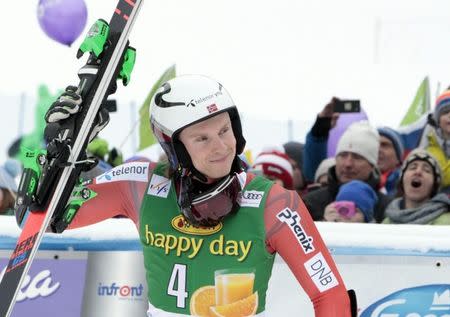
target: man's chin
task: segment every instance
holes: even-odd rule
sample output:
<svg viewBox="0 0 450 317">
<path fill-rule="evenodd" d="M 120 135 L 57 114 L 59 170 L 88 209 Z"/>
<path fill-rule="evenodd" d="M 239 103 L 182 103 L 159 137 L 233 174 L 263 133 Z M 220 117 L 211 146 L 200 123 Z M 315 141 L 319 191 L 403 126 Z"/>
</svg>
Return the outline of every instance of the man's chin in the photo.
<svg viewBox="0 0 450 317">
<path fill-rule="evenodd" d="M 219 172 L 215 173 L 214 173 L 216 177 L 214 178 L 222 178 L 230 174 L 231 170 L 231 168 L 229 169 L 225 169 Z"/>
<path fill-rule="evenodd" d="M 353 180 L 355 180 L 355 178 L 353 177 L 345 176 L 341 176 L 340 179 L 340 183 L 344 184 L 345 183 L 349 182 Z"/>
<path fill-rule="evenodd" d="M 220 179 L 230 174 L 231 170 L 231 168 L 225 168 L 223 169 L 214 169 L 213 171 L 206 173 L 202 173 L 205 175 L 210 179 L 214 179 L 215 180 Z"/>
</svg>

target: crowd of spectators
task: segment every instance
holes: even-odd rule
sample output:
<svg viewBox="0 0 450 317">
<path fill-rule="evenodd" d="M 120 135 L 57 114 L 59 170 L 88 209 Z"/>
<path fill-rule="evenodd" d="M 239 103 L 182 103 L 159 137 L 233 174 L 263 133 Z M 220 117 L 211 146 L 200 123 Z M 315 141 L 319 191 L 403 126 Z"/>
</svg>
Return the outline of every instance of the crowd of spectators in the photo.
<svg viewBox="0 0 450 317">
<path fill-rule="evenodd" d="M 407 152 L 401 135 L 394 128 L 385 126 L 375 127 L 368 121 L 364 120 L 351 123 L 342 134 L 337 143 L 334 156 L 328 157 L 327 148 L 331 129 L 335 127 L 341 114 L 334 111 L 334 107 L 340 100 L 334 96 L 318 114 L 314 123 L 304 140 L 291 141 L 284 144 L 269 146 L 256 156 L 252 162 L 243 157 L 245 167 L 251 172 L 264 176 L 280 184 L 286 188 L 297 191 L 305 203 L 314 221 L 432 224 L 450 224 L 450 89 L 437 98 L 434 113 L 430 115 L 416 149 Z M 0 214 L 13 214 L 13 208 L 17 190 L 17 183 L 14 179 L 20 172 L 20 167 L 12 160 L 8 160 L 0 169 Z M 89 155 L 95 157 L 99 162 L 94 169 L 84 174 L 84 178 L 94 177 L 124 162 L 120 150 L 110 149 L 106 140 L 96 139 L 88 146 Z"/>
<path fill-rule="evenodd" d="M 385 126 L 375 127 L 367 120 L 355 121 L 347 127 L 338 140 L 334 156 L 328 157 L 327 149 L 330 133 L 341 114 L 334 111 L 334 107 L 340 100 L 334 96 L 318 115 L 304 142 L 290 142 L 280 146 L 273 146 L 259 154 L 250 170 L 263 175 L 282 184 L 287 188 L 296 190 L 302 197 L 314 221 L 352 222 L 408 224 L 450 224 L 450 89 L 437 98 L 434 113 L 430 115 L 415 149 L 406 150 L 402 137 L 394 128 Z"/>
</svg>

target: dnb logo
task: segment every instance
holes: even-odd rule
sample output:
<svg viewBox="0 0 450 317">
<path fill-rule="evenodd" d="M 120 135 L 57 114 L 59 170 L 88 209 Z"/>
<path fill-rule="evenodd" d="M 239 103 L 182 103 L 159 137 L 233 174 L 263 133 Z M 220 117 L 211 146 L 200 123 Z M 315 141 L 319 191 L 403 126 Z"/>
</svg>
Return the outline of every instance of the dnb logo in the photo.
<svg viewBox="0 0 450 317">
<path fill-rule="evenodd" d="M 434 284 L 404 289 L 393 293 L 383 298 L 371 305 L 361 313 L 360 317 L 450 317 L 450 284 Z"/>
</svg>

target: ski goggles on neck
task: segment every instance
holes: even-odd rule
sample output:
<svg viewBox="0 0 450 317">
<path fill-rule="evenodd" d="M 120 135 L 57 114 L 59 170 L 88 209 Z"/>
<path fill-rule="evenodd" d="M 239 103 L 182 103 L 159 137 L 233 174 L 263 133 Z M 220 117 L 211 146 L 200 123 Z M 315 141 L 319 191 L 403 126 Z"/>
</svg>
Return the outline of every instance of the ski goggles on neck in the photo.
<svg viewBox="0 0 450 317">
<path fill-rule="evenodd" d="M 205 192 L 196 195 L 192 195 L 192 188 L 182 188 L 186 186 L 193 185 L 182 181 L 180 191 L 180 206 L 183 214 L 190 224 L 196 226 L 211 227 L 215 226 L 221 222 L 223 218 L 230 214 L 236 213 L 239 207 L 237 202 L 239 194 L 242 190 L 245 183 L 239 176 L 237 173 L 233 175 L 228 175 L 212 188 Z"/>
</svg>

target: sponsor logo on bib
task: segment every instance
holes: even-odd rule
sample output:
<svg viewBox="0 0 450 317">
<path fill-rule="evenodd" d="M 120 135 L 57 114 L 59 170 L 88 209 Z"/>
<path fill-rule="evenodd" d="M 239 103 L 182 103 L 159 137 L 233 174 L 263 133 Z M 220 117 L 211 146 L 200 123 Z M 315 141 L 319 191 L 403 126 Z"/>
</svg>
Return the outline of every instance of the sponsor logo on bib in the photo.
<svg viewBox="0 0 450 317">
<path fill-rule="evenodd" d="M 289 208 L 285 208 L 277 214 L 277 218 L 282 222 L 286 223 L 289 227 L 292 232 L 295 236 L 304 253 L 308 254 L 315 251 L 315 248 L 313 242 L 313 238 L 307 234 L 301 223 L 301 218 L 299 214 L 295 211 L 290 210 Z"/>
<path fill-rule="evenodd" d="M 331 269 L 323 256 L 321 252 L 320 252 L 303 264 L 304 265 L 309 275 L 320 292 L 323 292 L 334 287 L 338 285 L 339 283 L 331 270 Z"/>
<path fill-rule="evenodd" d="M 174 217 L 171 222 L 172 226 L 178 231 L 183 233 L 195 235 L 211 235 L 221 230 L 223 226 L 221 222 L 217 225 L 213 227 L 196 227 L 192 226 L 189 222 L 187 222 L 183 215 L 179 215 L 175 217 Z"/>
<path fill-rule="evenodd" d="M 166 198 L 167 198 L 171 185 L 171 181 L 167 178 L 154 174 L 153 173 L 148 189 L 147 194 L 159 197 Z"/>
<path fill-rule="evenodd" d="M 148 182 L 148 163 L 138 162 L 133 162 L 131 163 L 127 163 L 120 165 L 109 171 L 97 177 L 96 178 L 96 183 L 98 184 L 119 181 L 131 181 Z"/>
<path fill-rule="evenodd" d="M 251 207 L 258 208 L 260 205 L 261 201 L 264 196 L 264 192 L 262 191 L 247 190 L 240 193 L 238 198 L 238 202 L 241 207 Z"/>
</svg>

